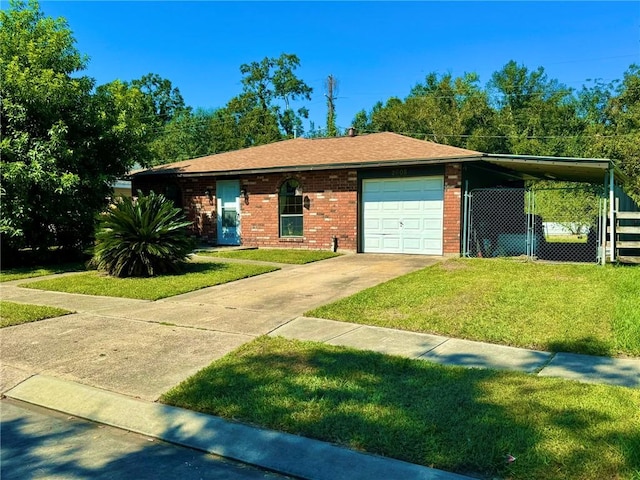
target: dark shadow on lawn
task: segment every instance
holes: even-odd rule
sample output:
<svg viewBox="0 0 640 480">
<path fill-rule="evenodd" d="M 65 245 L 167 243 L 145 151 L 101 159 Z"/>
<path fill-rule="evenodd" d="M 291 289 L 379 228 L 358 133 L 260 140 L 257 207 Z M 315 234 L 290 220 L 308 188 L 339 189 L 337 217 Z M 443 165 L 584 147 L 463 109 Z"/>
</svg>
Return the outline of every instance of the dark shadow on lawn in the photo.
<svg viewBox="0 0 640 480">
<path fill-rule="evenodd" d="M 545 346 L 545 350 L 553 352 L 565 352 L 588 355 L 606 356 L 610 356 L 615 353 L 611 344 L 593 336 L 586 336 L 581 338 L 570 338 L 548 342 Z"/>
<path fill-rule="evenodd" d="M 482 477 L 505 476 L 512 478 L 612 478 L 640 468 L 640 433 L 602 438 L 593 433 L 593 425 L 611 420 L 598 409 L 576 403 L 576 407 L 551 404 L 545 400 L 561 387 L 570 399 L 581 399 L 586 385 L 552 379 L 539 380 L 526 375 L 482 369 L 453 368 L 396 357 L 305 342 L 302 350 L 298 342 L 270 338 L 258 340 L 256 346 L 208 366 L 162 399 L 168 403 L 318 439 L 445 470 Z M 564 429 L 573 442 L 568 448 L 545 452 L 546 429 Z M 602 457 L 594 449 L 606 440 L 612 449 L 626 454 L 623 466 Z M 517 456 L 517 462 L 507 463 L 507 455 Z M 528 420 L 533 410 L 536 421 Z"/>
<path fill-rule="evenodd" d="M 28 274 L 39 269 L 47 269 L 51 270 L 51 274 L 55 274 L 71 272 L 81 272 L 87 270 L 85 264 L 78 262 L 74 263 L 67 263 L 59 265 L 52 265 L 28 267 L 19 267 L 2 270 L 2 275 L 0 275 L 0 282 L 10 275 L 15 274 Z M 31 278 L 37 278 L 36 276 Z"/>
</svg>

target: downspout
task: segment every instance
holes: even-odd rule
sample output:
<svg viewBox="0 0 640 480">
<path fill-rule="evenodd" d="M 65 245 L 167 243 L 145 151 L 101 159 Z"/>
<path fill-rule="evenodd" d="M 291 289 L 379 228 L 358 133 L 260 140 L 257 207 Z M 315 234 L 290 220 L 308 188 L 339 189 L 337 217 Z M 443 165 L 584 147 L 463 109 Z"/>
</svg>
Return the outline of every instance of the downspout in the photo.
<svg viewBox="0 0 640 480">
<path fill-rule="evenodd" d="M 616 261 L 615 236 L 615 195 L 614 172 L 614 165 L 611 161 L 609 171 L 609 206 L 610 242 L 610 260 L 612 263 Z"/>
</svg>

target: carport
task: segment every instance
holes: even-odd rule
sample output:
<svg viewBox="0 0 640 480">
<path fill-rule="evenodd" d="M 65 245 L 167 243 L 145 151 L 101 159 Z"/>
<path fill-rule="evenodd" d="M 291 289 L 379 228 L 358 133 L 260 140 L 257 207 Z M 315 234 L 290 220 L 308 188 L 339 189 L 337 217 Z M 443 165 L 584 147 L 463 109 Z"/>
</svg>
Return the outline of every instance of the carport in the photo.
<svg viewBox="0 0 640 480">
<path fill-rule="evenodd" d="M 612 262 L 617 260 L 616 216 L 619 212 L 623 218 L 629 211 L 638 211 L 637 207 L 620 187 L 627 179 L 610 159 L 595 159 L 497 154 L 484 154 L 481 161 L 466 164 L 464 176 L 462 254 L 467 257 L 506 256 L 525 256 L 536 259 L 593 262 L 603 264 L 608 260 Z M 531 187 L 531 181 L 546 180 L 550 186 L 555 182 L 575 182 L 576 186 L 569 189 L 564 185 L 553 192 L 553 188 L 538 190 Z M 561 205 L 561 198 L 569 199 L 571 195 L 581 197 L 580 214 L 575 213 L 575 221 L 571 221 L 575 201 Z M 555 218 L 544 218 L 543 212 L 546 201 L 546 214 L 551 209 L 547 204 L 556 199 L 556 217 L 562 217 L 562 223 Z M 561 235 L 553 232 L 562 231 L 563 227 L 568 235 L 558 241 Z M 594 218 L 588 222 L 583 219 L 590 211 Z"/>
</svg>

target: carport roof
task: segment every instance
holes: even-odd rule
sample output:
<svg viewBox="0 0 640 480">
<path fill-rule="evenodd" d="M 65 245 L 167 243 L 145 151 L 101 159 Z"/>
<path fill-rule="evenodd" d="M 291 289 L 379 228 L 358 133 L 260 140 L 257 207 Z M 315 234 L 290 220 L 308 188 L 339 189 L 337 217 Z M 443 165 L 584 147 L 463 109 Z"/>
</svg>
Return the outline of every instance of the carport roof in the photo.
<svg viewBox="0 0 640 480">
<path fill-rule="evenodd" d="M 583 182 L 603 182 L 606 174 L 613 165 L 612 161 L 607 159 L 560 157 L 519 155 L 497 154 L 483 154 L 484 161 L 511 171 L 522 179 L 540 179 Z M 615 168 L 614 173 L 617 182 L 622 182 L 626 180 L 624 175 L 619 169 Z"/>
<path fill-rule="evenodd" d="M 506 170 L 511 174 L 524 179 L 542 179 L 589 182 L 602 182 L 612 163 L 609 159 L 596 159 L 494 154 L 487 154 L 471 150 L 420 140 L 390 132 L 363 135 L 313 139 L 300 138 L 288 140 L 161 165 L 150 169 L 133 172 L 131 176 L 166 175 L 185 177 L 238 175 L 243 174 L 378 167 L 441 164 L 453 161 L 460 162 L 474 162 L 483 161 Z M 616 169 L 616 180 L 624 180 L 622 173 Z"/>
</svg>

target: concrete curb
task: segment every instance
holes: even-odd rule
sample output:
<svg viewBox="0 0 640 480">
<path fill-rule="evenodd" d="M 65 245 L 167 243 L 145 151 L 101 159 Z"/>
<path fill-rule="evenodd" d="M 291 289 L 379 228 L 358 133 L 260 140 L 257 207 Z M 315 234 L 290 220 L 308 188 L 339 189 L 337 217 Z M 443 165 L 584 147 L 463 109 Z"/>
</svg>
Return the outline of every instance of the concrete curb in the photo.
<svg viewBox="0 0 640 480">
<path fill-rule="evenodd" d="M 6 393 L 7 397 L 90 420 L 239 461 L 283 474 L 311 480 L 369 480 L 373 478 L 394 478 L 406 480 L 469 480 L 467 477 L 393 459 L 358 452 L 324 442 L 293 435 L 226 421 L 216 417 L 156 403 L 146 402 L 103 390 L 51 377 L 36 375 L 24 381 Z"/>
</svg>

